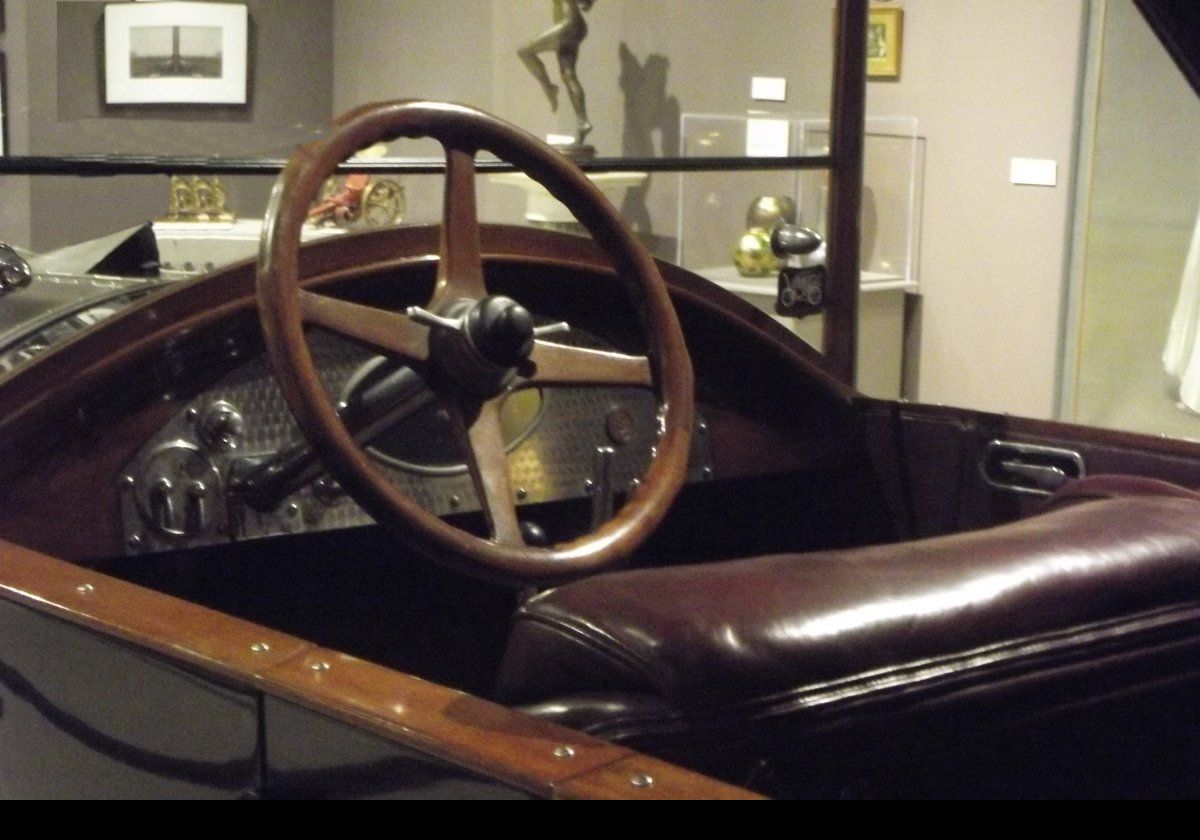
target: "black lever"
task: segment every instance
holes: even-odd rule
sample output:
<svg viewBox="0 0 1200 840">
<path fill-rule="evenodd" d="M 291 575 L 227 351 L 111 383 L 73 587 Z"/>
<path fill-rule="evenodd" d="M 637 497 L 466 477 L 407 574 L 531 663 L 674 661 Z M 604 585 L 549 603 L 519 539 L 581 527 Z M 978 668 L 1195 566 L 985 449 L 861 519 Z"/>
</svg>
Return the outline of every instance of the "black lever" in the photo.
<svg viewBox="0 0 1200 840">
<path fill-rule="evenodd" d="M 355 394 L 350 402 L 340 407 L 338 413 L 353 438 L 359 445 L 366 446 L 400 420 L 432 403 L 435 398 L 418 374 L 406 367 L 399 367 L 375 383 Z M 292 493 L 323 475 L 324 467 L 310 446 L 304 441 L 279 452 L 238 475 L 231 475 L 227 486 L 229 494 L 249 507 L 260 512 L 272 512 Z"/>
</svg>

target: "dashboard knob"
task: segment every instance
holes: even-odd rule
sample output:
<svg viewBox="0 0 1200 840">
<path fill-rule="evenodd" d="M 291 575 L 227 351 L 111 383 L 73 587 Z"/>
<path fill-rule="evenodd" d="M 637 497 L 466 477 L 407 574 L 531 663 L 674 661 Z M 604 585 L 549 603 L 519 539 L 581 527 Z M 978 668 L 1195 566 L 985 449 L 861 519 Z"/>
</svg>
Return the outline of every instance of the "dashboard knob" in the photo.
<svg viewBox="0 0 1200 840">
<path fill-rule="evenodd" d="M 197 427 L 197 435 L 208 450 L 219 452 L 231 452 L 239 447 L 245 432 L 245 425 L 243 417 L 235 406 L 228 402 L 220 400 L 209 405 L 200 416 Z"/>
<path fill-rule="evenodd" d="M 530 546 L 543 547 L 550 545 L 550 540 L 546 532 L 542 526 L 535 522 L 527 520 L 521 520 L 519 524 L 521 535 L 526 544 Z"/>
<path fill-rule="evenodd" d="M 334 478 L 327 476 L 323 476 L 313 483 L 313 494 L 318 501 L 327 506 L 335 504 L 345 495 L 344 491 L 340 484 Z"/>
</svg>

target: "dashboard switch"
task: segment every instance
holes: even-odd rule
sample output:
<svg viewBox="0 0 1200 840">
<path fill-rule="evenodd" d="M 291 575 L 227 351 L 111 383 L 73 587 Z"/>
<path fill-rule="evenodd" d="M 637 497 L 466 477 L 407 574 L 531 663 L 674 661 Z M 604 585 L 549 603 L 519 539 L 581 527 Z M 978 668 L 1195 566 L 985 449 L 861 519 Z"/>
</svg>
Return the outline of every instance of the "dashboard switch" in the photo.
<svg viewBox="0 0 1200 840">
<path fill-rule="evenodd" d="M 131 490 L 139 517 L 153 536 L 165 537 L 173 545 L 181 538 L 191 539 L 205 534 L 215 527 L 214 502 L 218 497 L 220 478 L 215 466 L 196 446 L 186 441 L 175 440 L 156 447 L 126 487 Z"/>
<path fill-rule="evenodd" d="M 186 490 L 184 531 L 190 535 L 203 533 L 209 526 L 209 498 L 210 492 L 208 487 L 202 480 L 193 480 Z"/>
<path fill-rule="evenodd" d="M 176 529 L 176 511 L 174 501 L 172 497 L 174 486 L 170 479 L 164 476 L 155 481 L 150 491 L 150 516 L 153 526 L 160 531 L 166 533 L 173 533 Z"/>
</svg>

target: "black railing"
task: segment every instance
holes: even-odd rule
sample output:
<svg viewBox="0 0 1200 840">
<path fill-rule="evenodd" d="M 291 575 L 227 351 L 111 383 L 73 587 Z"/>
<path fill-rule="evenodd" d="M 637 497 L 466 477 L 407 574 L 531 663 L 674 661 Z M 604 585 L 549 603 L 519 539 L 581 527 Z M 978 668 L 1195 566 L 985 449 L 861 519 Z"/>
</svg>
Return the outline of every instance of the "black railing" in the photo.
<svg viewBox="0 0 1200 840">
<path fill-rule="evenodd" d="M 285 165 L 286 160 L 271 158 L 221 158 L 109 155 L 77 155 L 73 156 L 24 156 L 0 157 L 0 175 L 52 175 L 98 177 L 127 175 L 277 175 Z M 825 156 L 744 157 L 597 158 L 579 163 L 583 171 L 599 173 L 622 171 L 653 172 L 700 172 L 829 169 L 832 158 Z M 444 160 L 432 158 L 384 158 L 343 163 L 338 170 L 382 174 L 437 174 L 446 172 Z M 484 158 L 476 161 L 477 170 L 486 173 L 512 172 L 517 169 L 509 163 Z"/>
</svg>

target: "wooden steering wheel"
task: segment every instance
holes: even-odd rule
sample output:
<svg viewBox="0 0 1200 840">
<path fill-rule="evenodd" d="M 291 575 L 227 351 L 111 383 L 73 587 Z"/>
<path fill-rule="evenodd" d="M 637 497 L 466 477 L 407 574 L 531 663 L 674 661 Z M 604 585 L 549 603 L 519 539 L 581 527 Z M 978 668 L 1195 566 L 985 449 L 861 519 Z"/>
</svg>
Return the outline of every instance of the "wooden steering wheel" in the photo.
<svg viewBox="0 0 1200 840">
<path fill-rule="evenodd" d="M 692 369 L 676 314 L 655 262 L 598 189 L 566 158 L 525 132 L 481 111 L 453 104 L 405 101 L 364 106 L 341 117 L 330 138 L 299 148 L 274 186 L 266 216 L 257 282 L 258 305 L 268 353 L 282 391 L 304 435 L 349 494 L 380 523 L 398 527 L 435 557 L 478 576 L 518 582 L 561 580 L 609 567 L 628 557 L 662 519 L 686 478 L 694 410 Z M 298 246 L 307 208 L 334 167 L 361 148 L 400 137 L 433 137 L 444 146 L 447 164 L 436 288 L 427 306 L 396 313 L 305 291 L 298 286 Z M 640 485 L 617 514 L 594 531 L 572 541 L 547 547 L 527 546 L 519 525 L 499 417 L 499 404 L 506 393 L 519 388 L 583 385 L 643 386 L 654 390 L 659 406 L 656 454 Z M 646 357 L 569 347 L 537 336 L 530 314 L 512 299 L 489 295 L 485 281 L 476 205 L 474 156 L 484 149 L 522 169 L 571 210 L 603 250 L 630 291 L 646 337 Z M 490 527 L 490 540 L 466 533 L 428 512 L 394 485 L 346 429 L 323 389 L 304 338 L 304 324 L 318 325 L 369 345 L 417 370 L 447 411 L 461 443 L 476 494 Z"/>
</svg>

